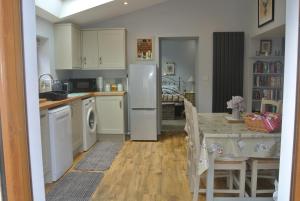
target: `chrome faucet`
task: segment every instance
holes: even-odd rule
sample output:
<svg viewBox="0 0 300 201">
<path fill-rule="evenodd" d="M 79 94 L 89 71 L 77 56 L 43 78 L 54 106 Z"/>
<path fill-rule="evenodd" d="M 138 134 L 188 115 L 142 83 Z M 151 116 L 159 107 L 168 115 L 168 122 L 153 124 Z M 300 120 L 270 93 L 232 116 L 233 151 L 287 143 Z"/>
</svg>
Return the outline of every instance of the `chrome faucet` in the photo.
<svg viewBox="0 0 300 201">
<path fill-rule="evenodd" d="M 43 74 L 39 76 L 39 91 L 41 91 L 41 81 L 43 77 L 48 76 L 51 80 L 50 88 L 52 89 L 52 86 L 54 82 L 54 79 L 52 75 L 47 73 L 48 74 Z M 45 88 L 45 84 L 46 85 L 44 81 L 43 86 L 43 88 Z"/>
</svg>

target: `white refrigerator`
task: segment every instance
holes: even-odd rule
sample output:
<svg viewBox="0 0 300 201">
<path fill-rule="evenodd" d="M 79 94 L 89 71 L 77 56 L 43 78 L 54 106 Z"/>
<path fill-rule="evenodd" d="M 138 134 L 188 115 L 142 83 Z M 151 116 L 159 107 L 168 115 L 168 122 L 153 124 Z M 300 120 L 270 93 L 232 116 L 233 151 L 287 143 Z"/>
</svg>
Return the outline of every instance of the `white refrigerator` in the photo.
<svg viewBox="0 0 300 201">
<path fill-rule="evenodd" d="M 131 140 L 142 141 L 156 141 L 159 133 L 160 135 L 160 106 L 159 71 L 156 65 L 132 64 L 129 67 L 128 83 L 129 85 L 128 91 L 129 95 L 129 125 Z"/>
</svg>

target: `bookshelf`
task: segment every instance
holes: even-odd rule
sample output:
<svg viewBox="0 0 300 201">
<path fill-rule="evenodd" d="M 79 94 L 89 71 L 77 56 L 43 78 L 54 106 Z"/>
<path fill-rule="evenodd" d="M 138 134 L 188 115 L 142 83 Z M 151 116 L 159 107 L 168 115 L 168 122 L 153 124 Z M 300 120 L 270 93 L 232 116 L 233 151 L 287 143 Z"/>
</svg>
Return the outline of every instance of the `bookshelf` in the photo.
<svg viewBox="0 0 300 201">
<path fill-rule="evenodd" d="M 256 60 L 253 65 L 253 78 L 252 101 L 252 112 L 259 112 L 261 107 L 261 98 L 265 98 L 269 100 L 282 100 L 283 96 L 283 78 L 284 72 L 283 57 L 277 56 L 272 56 L 268 57 L 264 56 L 251 57 Z"/>
</svg>

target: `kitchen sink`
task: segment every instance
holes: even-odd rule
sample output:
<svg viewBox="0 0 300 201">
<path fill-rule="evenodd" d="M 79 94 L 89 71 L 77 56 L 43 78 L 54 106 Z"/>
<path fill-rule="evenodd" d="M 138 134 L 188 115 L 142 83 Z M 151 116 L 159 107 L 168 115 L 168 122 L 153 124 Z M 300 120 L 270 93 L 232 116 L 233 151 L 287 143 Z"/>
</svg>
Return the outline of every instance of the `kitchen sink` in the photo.
<svg viewBox="0 0 300 201">
<path fill-rule="evenodd" d="M 65 91 L 52 91 L 48 92 L 44 92 L 39 94 L 39 98 L 46 98 L 47 100 L 54 101 L 63 100 L 67 98 L 68 98 L 68 93 Z"/>
</svg>

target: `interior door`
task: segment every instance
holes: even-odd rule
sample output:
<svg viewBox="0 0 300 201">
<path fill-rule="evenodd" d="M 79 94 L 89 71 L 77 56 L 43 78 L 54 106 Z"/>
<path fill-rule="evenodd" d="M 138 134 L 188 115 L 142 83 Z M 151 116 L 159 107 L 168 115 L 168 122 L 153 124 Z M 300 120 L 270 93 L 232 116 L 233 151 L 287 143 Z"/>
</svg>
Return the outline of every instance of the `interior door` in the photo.
<svg viewBox="0 0 300 201">
<path fill-rule="evenodd" d="M 125 60 L 126 62 L 125 47 L 125 30 L 102 30 L 98 32 L 99 46 L 100 65 L 101 69 L 125 69 L 126 67 Z"/>
<path fill-rule="evenodd" d="M 300 73 L 300 41 L 299 39 L 298 49 L 298 70 L 297 87 L 297 91 L 296 110 L 295 129 L 294 151 L 293 169 L 292 176 L 293 180 L 292 182 L 291 197 L 293 201 L 300 201 L 300 190 L 299 192 L 300 184 L 300 122 Z M 299 28 L 300 26 L 300 19 L 299 21 Z M 299 32 L 299 37 L 300 39 L 300 30 Z"/>
<path fill-rule="evenodd" d="M 1 169 L 1 180 L 5 181 L 2 193 L 5 195 L 4 199 L 10 201 L 33 201 L 29 151 L 29 146 L 26 107 L 26 99 L 24 85 L 24 64 L 22 36 L 21 1 L 17 0 L 10 0 L 8 1 L 0 1 L 0 59 L 0 105 L 1 137 L 2 141 L 0 146 L 3 150 L 3 172 Z"/>
<path fill-rule="evenodd" d="M 99 67 L 99 59 L 98 40 L 98 33 L 97 31 L 89 30 L 86 30 L 82 31 L 82 58 L 83 68 L 90 69 L 98 69 Z"/>
</svg>

